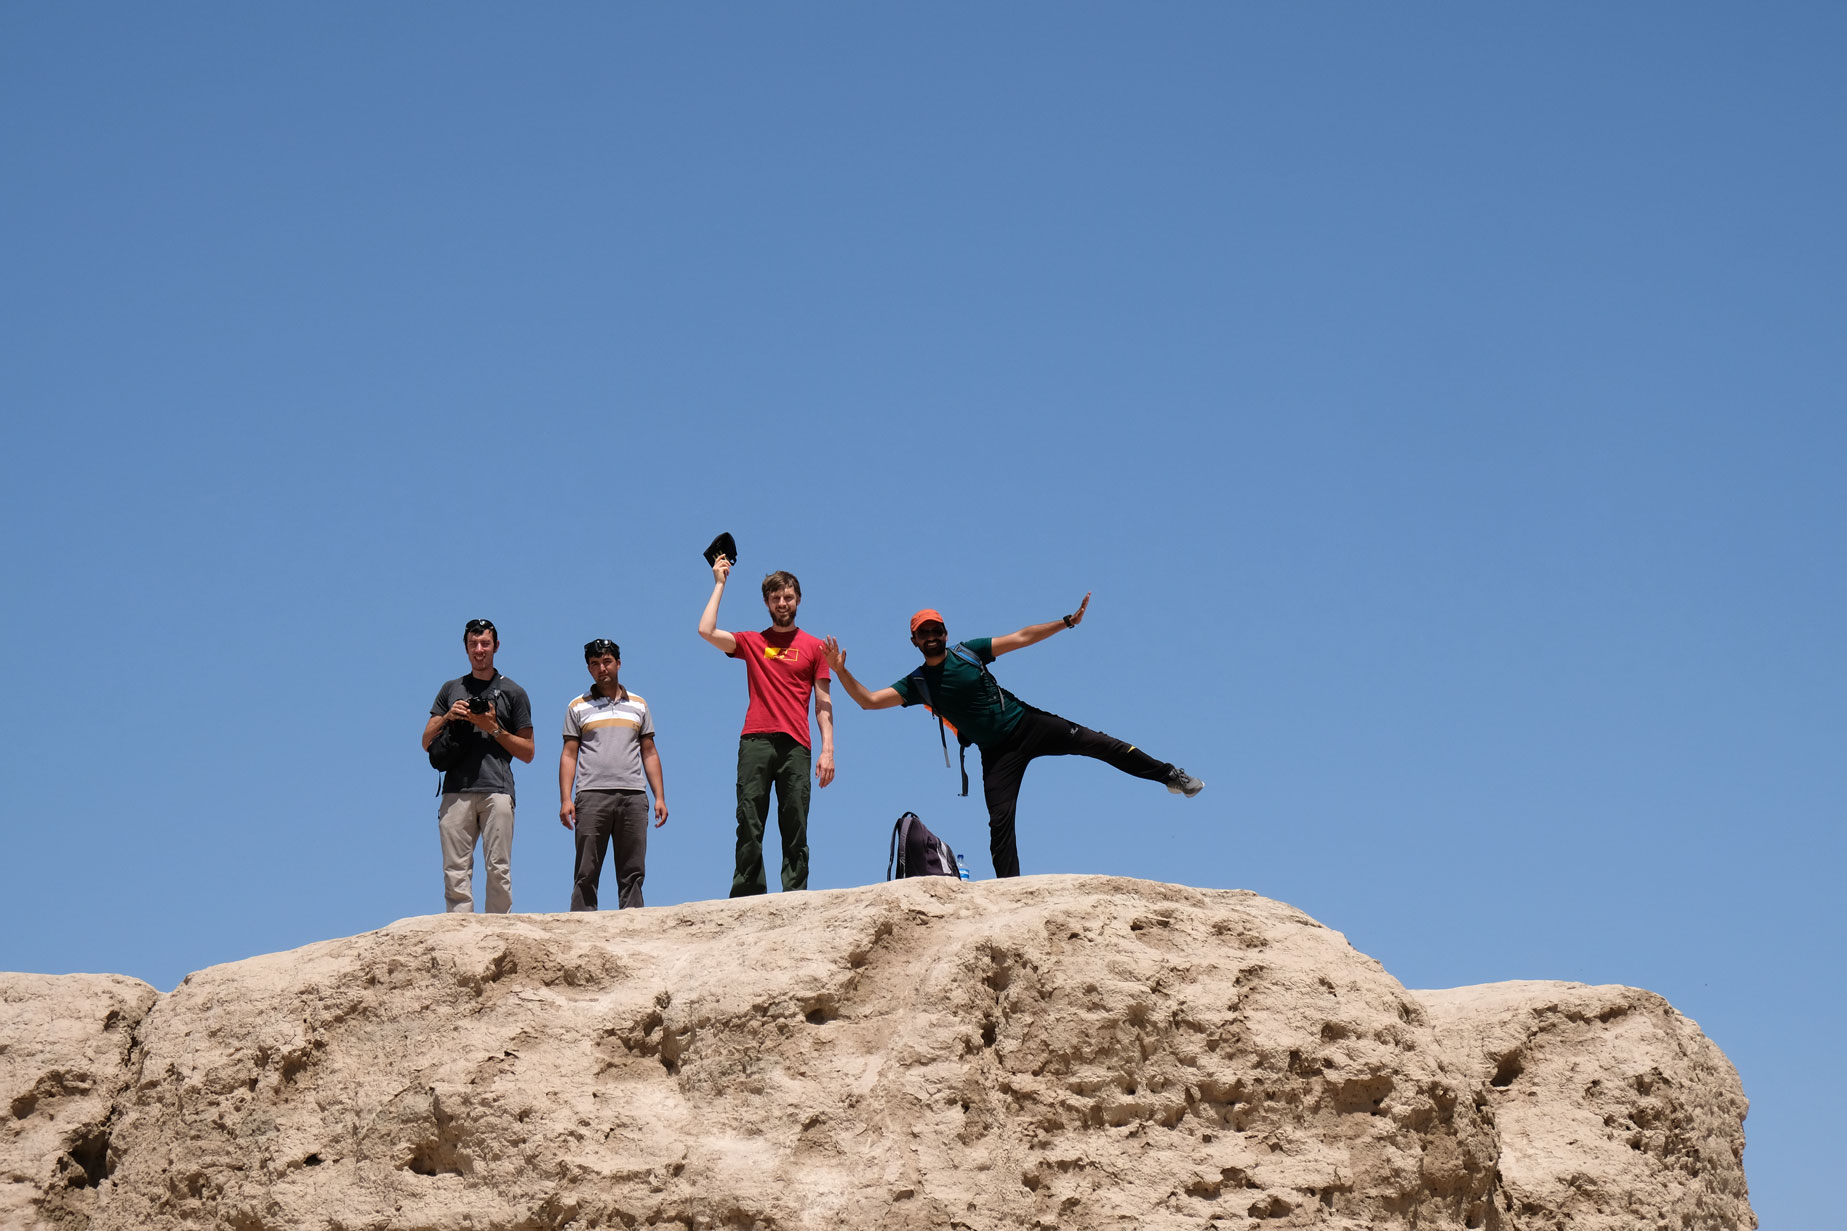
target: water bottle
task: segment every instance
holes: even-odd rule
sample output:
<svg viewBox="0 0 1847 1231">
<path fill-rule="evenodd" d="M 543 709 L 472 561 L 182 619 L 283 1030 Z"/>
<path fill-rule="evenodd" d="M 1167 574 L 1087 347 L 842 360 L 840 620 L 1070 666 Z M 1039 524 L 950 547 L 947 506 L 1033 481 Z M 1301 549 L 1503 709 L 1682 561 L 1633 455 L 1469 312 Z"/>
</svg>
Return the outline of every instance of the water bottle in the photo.
<svg viewBox="0 0 1847 1231">
<path fill-rule="evenodd" d="M 956 861 L 959 877 L 962 881 L 971 881 L 971 876 L 968 865 L 957 855 Z"/>
</svg>

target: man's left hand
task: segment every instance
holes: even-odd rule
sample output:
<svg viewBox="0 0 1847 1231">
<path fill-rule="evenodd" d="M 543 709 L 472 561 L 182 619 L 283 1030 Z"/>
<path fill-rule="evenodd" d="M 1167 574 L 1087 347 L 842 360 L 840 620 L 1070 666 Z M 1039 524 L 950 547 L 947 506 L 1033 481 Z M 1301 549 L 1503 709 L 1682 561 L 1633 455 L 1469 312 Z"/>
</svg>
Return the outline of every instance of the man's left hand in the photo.
<svg viewBox="0 0 1847 1231">
<path fill-rule="evenodd" d="M 476 713 L 471 710 L 464 715 L 465 720 L 490 736 L 501 727 L 498 716 L 494 709 L 490 707 L 488 711 L 481 713 Z"/>
<path fill-rule="evenodd" d="M 656 819 L 654 827 L 658 829 L 666 823 L 668 816 L 668 808 L 664 801 L 657 796 L 654 802 L 654 812 Z"/>
<path fill-rule="evenodd" d="M 1091 596 L 1088 591 L 1079 606 L 1068 618 L 1070 627 L 1075 627 L 1082 622 Z"/>
<path fill-rule="evenodd" d="M 829 751 L 823 751 L 818 757 L 815 764 L 815 770 L 819 787 L 826 788 L 835 778 L 835 766 L 833 754 Z"/>
</svg>

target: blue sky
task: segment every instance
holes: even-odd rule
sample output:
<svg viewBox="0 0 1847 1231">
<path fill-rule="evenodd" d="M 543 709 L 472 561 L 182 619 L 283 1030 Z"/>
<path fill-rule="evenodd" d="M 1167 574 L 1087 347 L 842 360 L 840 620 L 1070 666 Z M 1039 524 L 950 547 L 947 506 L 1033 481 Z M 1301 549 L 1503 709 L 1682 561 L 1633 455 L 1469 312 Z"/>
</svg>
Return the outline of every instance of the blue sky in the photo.
<svg viewBox="0 0 1847 1231">
<path fill-rule="evenodd" d="M 721 528 L 738 535 L 743 578 L 786 567 L 804 581 L 803 627 L 840 636 L 860 677 L 879 686 L 909 671 L 908 612 L 936 605 L 958 637 L 1005 632 L 1095 599 L 1083 628 L 1001 661 L 1002 681 L 1029 701 L 1138 743 L 1209 782 L 1190 802 L 1084 761 L 1038 763 L 1026 779 L 1020 842 L 1027 872 L 1098 871 L 1262 892 L 1309 910 L 1413 987 L 1532 977 L 1627 983 L 1662 992 L 1728 1051 L 1753 1098 L 1746 1168 L 1766 1228 L 1821 1224 L 1843 1090 L 1814 1047 L 1840 1031 L 1847 587 L 1838 556 L 1843 522 L 1846 18 L 1835 5 L 1646 4 L 1401 9 L 1361 5 L 621 6 L 9 7 L 0 12 L 0 387 L 7 415 L 5 517 L 9 890 L 0 906 L 0 968 L 129 972 L 167 989 L 191 970 L 441 909 L 433 776 L 414 742 L 438 684 L 464 671 L 460 624 L 487 615 L 503 630 L 500 666 L 533 695 L 540 756 L 520 771 L 515 907 L 566 906 L 571 842 L 555 820 L 557 735 L 590 636 L 622 642 L 625 680 L 655 704 L 672 817 L 651 848 L 647 896 L 658 905 L 725 893 L 743 673 L 694 634 L 710 578 L 697 552 Z M 842 709 L 838 782 L 813 803 L 814 887 L 879 880 L 890 820 L 914 809 L 987 874 L 983 810 L 957 796 L 925 716 Z M 733 587 L 721 625 L 762 626 L 749 584 Z"/>
</svg>

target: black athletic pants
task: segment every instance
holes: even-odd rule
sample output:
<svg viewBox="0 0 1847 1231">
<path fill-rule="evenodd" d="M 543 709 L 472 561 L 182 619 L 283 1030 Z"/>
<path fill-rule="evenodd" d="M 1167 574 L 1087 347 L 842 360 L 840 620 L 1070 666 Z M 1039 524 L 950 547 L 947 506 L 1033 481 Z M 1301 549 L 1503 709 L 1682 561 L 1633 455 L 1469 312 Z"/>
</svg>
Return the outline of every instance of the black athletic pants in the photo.
<svg viewBox="0 0 1847 1231">
<path fill-rule="evenodd" d="M 1056 715 L 1028 708 L 1018 728 L 1003 742 L 981 748 L 984 795 L 989 813 L 991 857 L 997 876 L 1012 877 L 1020 875 L 1015 829 L 1017 800 L 1027 765 L 1039 756 L 1081 755 L 1101 760 L 1135 777 L 1164 782 L 1175 768 L 1111 736 L 1081 726 Z"/>
</svg>

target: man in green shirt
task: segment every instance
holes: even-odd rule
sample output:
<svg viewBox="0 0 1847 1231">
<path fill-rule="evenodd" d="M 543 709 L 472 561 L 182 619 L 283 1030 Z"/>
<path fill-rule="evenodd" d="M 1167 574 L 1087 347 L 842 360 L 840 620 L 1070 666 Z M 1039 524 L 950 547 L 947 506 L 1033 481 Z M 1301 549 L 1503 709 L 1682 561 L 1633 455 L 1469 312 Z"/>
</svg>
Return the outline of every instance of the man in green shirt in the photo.
<svg viewBox="0 0 1847 1231">
<path fill-rule="evenodd" d="M 924 665 L 892 686 L 875 692 L 867 690 L 845 668 L 846 655 L 833 636 L 823 642 L 828 665 L 858 706 L 867 710 L 924 704 L 956 728 L 962 741 L 980 748 L 984 793 L 990 820 L 991 853 L 997 876 L 1008 877 L 1020 875 L 1015 831 L 1017 799 L 1027 764 L 1041 756 L 1080 755 L 1102 760 L 1131 775 L 1164 783 L 1172 793 L 1195 797 L 1204 784 L 1170 763 L 1160 762 L 1132 745 L 1025 704 L 1001 687 L 985 666 L 1001 655 L 1035 644 L 1083 622 L 1089 594 L 1072 614 L 999 637 L 974 639 L 949 646 L 944 618 L 932 608 L 919 611 L 910 619 L 911 640 L 924 656 Z"/>
</svg>

